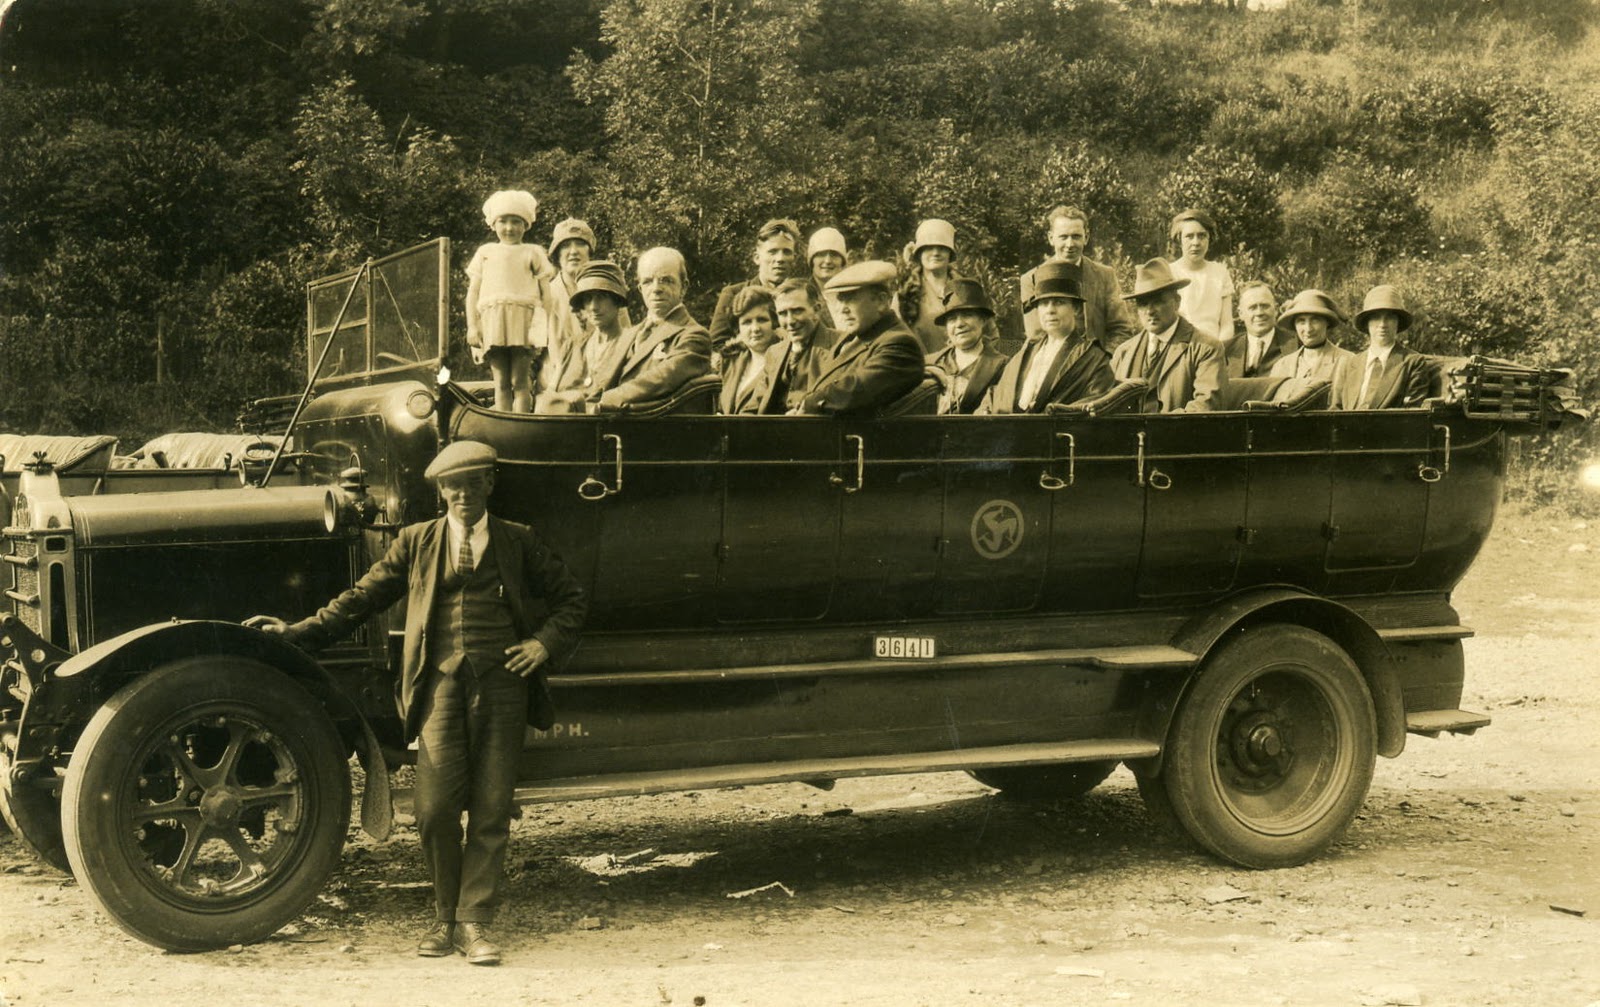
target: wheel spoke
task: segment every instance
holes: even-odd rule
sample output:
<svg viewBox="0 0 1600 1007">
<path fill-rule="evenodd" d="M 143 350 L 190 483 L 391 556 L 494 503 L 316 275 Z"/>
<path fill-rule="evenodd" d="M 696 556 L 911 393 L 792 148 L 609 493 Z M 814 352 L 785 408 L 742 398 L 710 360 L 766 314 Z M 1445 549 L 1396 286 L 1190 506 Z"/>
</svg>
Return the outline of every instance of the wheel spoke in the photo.
<svg viewBox="0 0 1600 1007">
<path fill-rule="evenodd" d="M 130 811 L 130 817 L 135 823 L 139 823 L 161 819 L 172 819 L 186 823 L 191 820 L 198 822 L 200 818 L 199 810 L 187 802 L 181 794 L 171 800 L 137 806 Z"/>
<path fill-rule="evenodd" d="M 242 789 L 240 796 L 241 808 L 251 808 L 263 805 L 274 806 L 281 806 L 300 796 L 300 790 L 297 784 L 283 783 L 267 787 L 247 787 Z"/>
<path fill-rule="evenodd" d="M 193 868 L 199 850 L 205 841 L 208 829 L 198 818 L 193 824 L 184 823 L 185 840 L 184 847 L 170 870 L 172 881 L 180 888 L 188 889 L 193 887 L 188 882 L 188 875 Z"/>
<path fill-rule="evenodd" d="M 221 887 L 225 889 L 246 886 L 265 875 L 268 867 L 242 834 L 235 829 L 225 830 L 222 837 L 239 861 L 239 869 L 232 878 Z"/>
<path fill-rule="evenodd" d="M 256 730 L 229 720 L 227 724 L 229 739 L 223 754 L 214 770 L 215 782 L 222 783 L 236 784 L 235 773 L 239 759 L 245 745 L 254 734 Z"/>
</svg>

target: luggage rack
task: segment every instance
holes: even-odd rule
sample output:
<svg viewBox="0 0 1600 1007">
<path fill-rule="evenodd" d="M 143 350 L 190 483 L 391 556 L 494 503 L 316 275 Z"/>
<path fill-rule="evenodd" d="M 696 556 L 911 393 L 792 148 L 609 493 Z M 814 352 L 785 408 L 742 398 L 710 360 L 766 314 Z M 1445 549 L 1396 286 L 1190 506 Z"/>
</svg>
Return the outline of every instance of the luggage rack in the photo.
<svg viewBox="0 0 1600 1007">
<path fill-rule="evenodd" d="M 1570 370 L 1529 367 L 1476 354 L 1447 369 L 1447 399 L 1461 403 L 1464 415 L 1470 418 L 1534 424 L 1541 429 L 1555 429 L 1567 418 L 1587 418 L 1586 412 L 1578 407 Z"/>
</svg>

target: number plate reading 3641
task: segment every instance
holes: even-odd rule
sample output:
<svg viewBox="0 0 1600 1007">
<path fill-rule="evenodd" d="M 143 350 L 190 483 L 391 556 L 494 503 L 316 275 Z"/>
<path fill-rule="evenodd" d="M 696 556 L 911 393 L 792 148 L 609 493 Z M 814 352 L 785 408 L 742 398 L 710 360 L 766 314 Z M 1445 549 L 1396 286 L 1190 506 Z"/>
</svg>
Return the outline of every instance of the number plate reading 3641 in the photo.
<svg viewBox="0 0 1600 1007">
<path fill-rule="evenodd" d="M 929 637 L 876 636 L 874 651 L 877 658 L 895 658 L 928 659 L 935 657 L 935 638 Z"/>
</svg>

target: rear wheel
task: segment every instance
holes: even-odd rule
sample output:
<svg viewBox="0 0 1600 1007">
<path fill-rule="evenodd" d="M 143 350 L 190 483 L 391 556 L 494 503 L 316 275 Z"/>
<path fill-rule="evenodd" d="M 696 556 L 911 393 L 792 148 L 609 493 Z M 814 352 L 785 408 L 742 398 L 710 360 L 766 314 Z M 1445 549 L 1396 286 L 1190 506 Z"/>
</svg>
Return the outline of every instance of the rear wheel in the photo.
<svg viewBox="0 0 1600 1007">
<path fill-rule="evenodd" d="M 105 913 L 131 934 L 155 946 L 175 950 L 203 950 L 263 939 L 293 918 L 315 898 L 338 861 L 350 814 L 350 781 L 344 746 L 324 710 L 300 685 L 267 665 L 242 658 L 191 658 L 163 666 L 123 687 L 91 720 L 72 755 L 62 799 L 65 847 L 76 877 Z"/>
<path fill-rule="evenodd" d="M 1015 766 L 968 770 L 969 774 L 979 782 L 999 790 L 1007 797 L 1023 800 L 1048 800 L 1080 797 L 1090 792 L 1113 773 L 1119 763 L 1114 760 L 1097 761 L 1036 766 Z"/>
<path fill-rule="evenodd" d="M 1297 865 L 1315 857 L 1343 834 L 1364 801 L 1373 773 L 1376 751 L 1375 711 L 1365 681 L 1350 657 L 1327 637 L 1302 627 L 1276 624 L 1251 628 L 1209 658 L 1176 711 L 1160 781 L 1177 821 L 1199 844 L 1221 858 L 1245 867 L 1271 868 Z"/>
</svg>

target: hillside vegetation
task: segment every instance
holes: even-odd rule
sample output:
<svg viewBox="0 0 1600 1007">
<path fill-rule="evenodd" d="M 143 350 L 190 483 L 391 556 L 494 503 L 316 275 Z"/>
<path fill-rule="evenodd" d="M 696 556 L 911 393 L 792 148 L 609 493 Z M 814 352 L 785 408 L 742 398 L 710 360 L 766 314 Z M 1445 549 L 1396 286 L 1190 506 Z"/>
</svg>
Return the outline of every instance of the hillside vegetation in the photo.
<svg viewBox="0 0 1600 1007">
<path fill-rule="evenodd" d="M 13 430 L 116 432 L 131 439 L 165 429 L 227 427 L 242 400 L 292 390 L 303 373 L 304 282 L 442 233 L 462 258 L 487 237 L 478 206 L 493 188 L 529 188 L 543 200 L 536 240 L 569 213 L 589 219 L 610 256 L 625 260 L 651 244 L 678 245 L 691 259 L 692 302 L 703 318 L 716 285 L 745 275 L 753 228 L 772 215 L 840 227 L 864 255 L 893 256 L 925 215 L 956 223 L 964 267 L 1003 296 L 1044 253 L 1042 212 L 1056 202 L 1080 203 L 1094 215 L 1091 253 L 1122 268 L 1166 250 L 1165 220 L 1187 204 L 1212 210 L 1237 281 L 1263 277 L 1282 295 L 1321 285 L 1352 309 L 1372 282 L 1396 282 L 1419 309 L 1412 340 L 1428 352 L 1481 352 L 1577 368 L 1587 402 L 1600 398 L 1591 333 L 1600 330 L 1600 161 L 1600 61 L 1594 0 L 1294 0 L 1274 11 L 1062 0 L 174 0 L 115 6 L 96 0 L 20 0 L 5 16 L 0 82 L 0 427 Z M 1595 449 L 1591 434 L 1560 434 L 1525 451 L 1525 492 L 1545 497 L 1569 485 L 1573 460 Z"/>
</svg>

